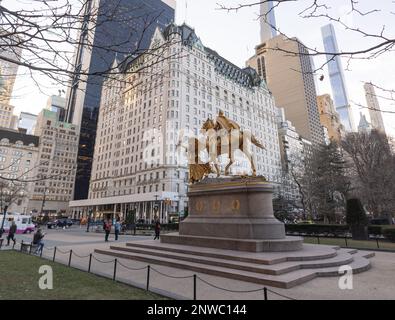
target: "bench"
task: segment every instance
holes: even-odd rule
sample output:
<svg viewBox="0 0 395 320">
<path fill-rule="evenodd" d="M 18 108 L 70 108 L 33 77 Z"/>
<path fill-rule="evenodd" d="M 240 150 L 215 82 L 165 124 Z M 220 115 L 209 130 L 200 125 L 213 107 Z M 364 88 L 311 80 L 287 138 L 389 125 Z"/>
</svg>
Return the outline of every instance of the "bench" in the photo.
<svg viewBox="0 0 395 320">
<path fill-rule="evenodd" d="M 34 253 L 37 249 L 38 246 L 34 244 L 30 243 L 22 243 L 21 246 L 21 252 L 28 253 Z"/>
</svg>

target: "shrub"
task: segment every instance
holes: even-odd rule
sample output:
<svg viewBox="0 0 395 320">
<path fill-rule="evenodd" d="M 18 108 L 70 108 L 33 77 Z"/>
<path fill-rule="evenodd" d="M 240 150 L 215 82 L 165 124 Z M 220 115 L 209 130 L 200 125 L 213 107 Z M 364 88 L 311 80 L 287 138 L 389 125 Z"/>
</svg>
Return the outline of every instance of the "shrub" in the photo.
<svg viewBox="0 0 395 320">
<path fill-rule="evenodd" d="M 368 231 L 370 235 L 382 235 L 383 233 L 383 228 L 386 226 L 378 225 L 369 225 L 368 227 Z"/>
<path fill-rule="evenodd" d="M 287 232 L 292 233 L 292 232 L 310 235 L 317 235 L 322 234 L 338 236 L 343 236 L 350 232 L 350 226 L 346 225 L 337 225 L 315 224 L 289 224 L 285 226 Z M 371 225 L 368 228 L 368 234 L 377 236 L 379 235 L 383 235 L 383 231 L 387 226 Z"/>
<path fill-rule="evenodd" d="M 385 237 L 386 238 L 392 242 L 395 242 L 395 227 L 388 227 L 383 229 L 383 234 Z"/>
<path fill-rule="evenodd" d="M 343 235 L 349 232 L 349 226 L 345 225 L 334 225 L 314 224 L 288 224 L 290 225 L 286 225 L 286 231 L 289 232 L 295 232 L 310 235 L 316 235 L 321 234 L 334 235 L 338 236 Z"/>
</svg>

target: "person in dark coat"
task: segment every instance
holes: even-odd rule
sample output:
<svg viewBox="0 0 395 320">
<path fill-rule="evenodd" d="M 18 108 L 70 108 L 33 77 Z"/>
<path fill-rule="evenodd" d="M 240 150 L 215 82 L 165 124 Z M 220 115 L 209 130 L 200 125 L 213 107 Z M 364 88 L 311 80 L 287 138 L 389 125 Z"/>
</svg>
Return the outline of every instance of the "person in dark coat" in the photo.
<svg viewBox="0 0 395 320">
<path fill-rule="evenodd" d="M 122 227 L 122 226 L 121 222 L 119 218 L 117 218 L 117 220 L 114 226 L 115 234 L 115 241 L 118 241 L 119 235 L 121 231 Z"/>
<path fill-rule="evenodd" d="M 37 232 L 34 234 L 33 239 L 33 245 L 37 246 L 37 248 L 35 252 L 35 254 L 37 254 L 41 253 L 44 247 L 44 244 L 42 240 L 44 238 L 45 234 L 45 233 L 42 232 L 41 228 L 38 228 Z"/>
<path fill-rule="evenodd" d="M 9 232 L 7 238 L 7 246 L 11 245 L 10 244 L 10 240 L 12 239 L 14 243 L 14 246 L 16 242 L 15 235 L 17 231 L 17 227 L 14 221 L 13 221 L 11 226 L 9 230 Z"/>
<path fill-rule="evenodd" d="M 106 242 L 110 241 L 108 240 L 111 230 L 112 225 L 110 219 L 107 219 L 104 223 L 105 238 L 105 242 Z"/>
<path fill-rule="evenodd" d="M 156 219 L 155 226 L 155 236 L 154 240 L 159 239 L 160 237 L 160 231 L 161 227 L 159 219 L 157 221 Z"/>
</svg>

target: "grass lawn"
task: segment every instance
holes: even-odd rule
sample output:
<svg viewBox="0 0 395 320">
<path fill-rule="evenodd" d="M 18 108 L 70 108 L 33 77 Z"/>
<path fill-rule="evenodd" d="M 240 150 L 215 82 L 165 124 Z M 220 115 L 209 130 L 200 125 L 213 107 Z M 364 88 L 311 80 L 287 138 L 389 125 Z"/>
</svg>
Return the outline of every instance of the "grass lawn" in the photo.
<svg viewBox="0 0 395 320">
<path fill-rule="evenodd" d="M 106 299 L 113 300 L 151 300 L 166 299 L 164 297 L 136 288 L 77 270 L 70 268 L 66 266 L 33 256 L 12 251 L 2 251 L 0 254 L 0 300 L 7 299 L 50 300 L 102 300 Z M 50 265 L 53 269 L 53 290 L 41 290 L 38 285 L 41 275 L 37 272 L 42 265 Z"/>
<path fill-rule="evenodd" d="M 375 240 L 365 241 L 360 241 L 349 239 L 347 241 L 348 247 L 362 249 L 377 249 L 377 243 Z M 346 243 L 344 238 L 320 238 L 320 244 L 337 246 L 346 247 Z M 395 250 L 395 243 L 379 241 L 379 245 L 380 249 L 387 250 Z M 318 244 L 318 241 L 317 237 L 304 237 L 304 242 L 312 244 Z"/>
</svg>

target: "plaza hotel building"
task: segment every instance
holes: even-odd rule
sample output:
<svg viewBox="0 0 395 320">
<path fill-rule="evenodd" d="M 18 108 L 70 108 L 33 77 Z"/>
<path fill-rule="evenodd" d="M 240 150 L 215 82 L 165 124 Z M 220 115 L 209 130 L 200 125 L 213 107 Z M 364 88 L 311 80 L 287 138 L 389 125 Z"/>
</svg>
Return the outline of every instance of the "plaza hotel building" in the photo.
<svg viewBox="0 0 395 320">
<path fill-rule="evenodd" d="M 258 175 L 264 175 L 270 182 L 278 183 L 281 173 L 281 162 L 277 124 L 277 111 L 274 100 L 265 83 L 253 68 L 239 68 L 222 57 L 216 52 L 204 46 L 194 30 L 188 26 L 171 24 L 162 30 L 158 27 L 152 38 L 150 48 L 140 55 L 131 57 L 121 62 L 116 60 L 112 69 L 103 86 L 88 199 L 70 202 L 70 215 L 76 218 L 86 216 L 90 211 L 97 220 L 108 214 L 119 215 L 124 218 L 129 214 L 133 214 L 135 219 L 150 222 L 157 216 L 164 223 L 187 212 L 188 172 L 185 154 L 179 142 L 185 142 L 188 133 L 198 136 L 204 122 L 209 118 L 215 120 L 220 110 L 229 118 L 240 124 L 242 130 L 249 130 L 265 147 L 264 151 L 252 146 Z M 233 174 L 243 174 L 252 172 L 247 158 L 240 153 L 232 169 Z"/>
</svg>

